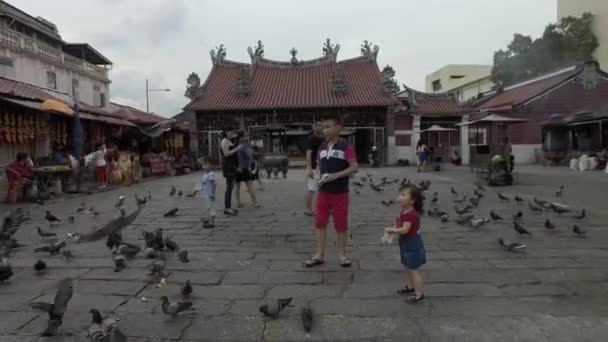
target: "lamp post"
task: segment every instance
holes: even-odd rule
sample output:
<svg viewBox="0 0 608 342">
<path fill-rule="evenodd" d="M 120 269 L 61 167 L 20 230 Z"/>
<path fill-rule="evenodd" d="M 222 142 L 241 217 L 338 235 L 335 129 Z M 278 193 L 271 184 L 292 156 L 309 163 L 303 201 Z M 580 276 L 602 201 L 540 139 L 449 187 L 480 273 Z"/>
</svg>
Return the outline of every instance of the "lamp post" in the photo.
<svg viewBox="0 0 608 342">
<path fill-rule="evenodd" d="M 163 88 L 155 89 L 150 89 L 149 86 L 149 81 L 150 80 L 146 79 L 146 112 L 149 113 L 149 92 L 155 91 L 170 92 L 171 90 L 167 88 L 161 89 Z"/>
</svg>

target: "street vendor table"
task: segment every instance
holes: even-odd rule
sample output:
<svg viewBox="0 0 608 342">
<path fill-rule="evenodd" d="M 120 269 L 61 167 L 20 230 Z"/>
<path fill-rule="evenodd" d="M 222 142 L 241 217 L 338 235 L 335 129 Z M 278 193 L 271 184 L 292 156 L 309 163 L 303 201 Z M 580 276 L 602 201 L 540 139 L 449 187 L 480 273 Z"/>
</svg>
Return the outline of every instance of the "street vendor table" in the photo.
<svg viewBox="0 0 608 342">
<path fill-rule="evenodd" d="M 50 196 L 48 188 L 51 183 L 56 180 L 68 176 L 72 171 L 71 167 L 67 165 L 54 165 L 50 166 L 46 166 L 32 169 L 37 180 L 37 184 L 39 188 L 40 193 L 44 192 Z"/>
</svg>

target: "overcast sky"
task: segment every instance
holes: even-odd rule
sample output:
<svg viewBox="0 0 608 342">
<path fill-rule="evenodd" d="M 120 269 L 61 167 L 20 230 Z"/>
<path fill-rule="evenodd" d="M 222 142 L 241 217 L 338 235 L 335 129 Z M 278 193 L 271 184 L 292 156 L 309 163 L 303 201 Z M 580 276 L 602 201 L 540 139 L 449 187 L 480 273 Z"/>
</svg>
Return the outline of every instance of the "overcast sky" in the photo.
<svg viewBox="0 0 608 342">
<path fill-rule="evenodd" d="M 184 95 L 186 77 L 191 72 L 198 72 L 203 81 L 212 67 L 208 51 L 223 42 L 227 48 L 227 58 L 245 62 L 250 60 L 246 49 L 261 39 L 265 46 L 265 58 L 288 60 L 291 47 L 297 47 L 299 60 L 321 56 L 323 41 L 328 37 L 341 45 L 339 59 L 358 56 L 361 42 L 366 39 L 380 46 L 379 67 L 389 64 L 395 68 L 399 82 L 424 91 L 424 76 L 447 64 L 491 64 L 494 51 L 506 46 L 515 32 L 537 36 L 541 34 L 546 24 L 556 19 L 556 0 L 306 0 L 52 0 L 8 0 L 14 5 L 34 16 L 42 16 L 56 24 L 64 40 L 72 42 L 88 42 L 113 62 L 111 96 L 113 101 L 145 109 L 145 78 L 151 79 L 152 87 L 171 88 L 171 93 L 151 93 L 151 110 L 165 116 L 173 116 L 188 102 Z"/>
</svg>

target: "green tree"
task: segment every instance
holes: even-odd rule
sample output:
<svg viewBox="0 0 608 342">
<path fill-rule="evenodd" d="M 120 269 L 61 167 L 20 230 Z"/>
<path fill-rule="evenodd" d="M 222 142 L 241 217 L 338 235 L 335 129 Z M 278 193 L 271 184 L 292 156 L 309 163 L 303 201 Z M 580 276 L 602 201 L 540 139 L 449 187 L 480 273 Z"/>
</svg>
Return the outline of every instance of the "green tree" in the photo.
<svg viewBox="0 0 608 342">
<path fill-rule="evenodd" d="M 201 81 L 199 76 L 198 75 L 198 74 L 193 72 L 188 76 L 186 81 L 187 85 L 186 90 L 184 95 L 190 99 L 194 99 L 196 91 L 200 86 Z"/>
<path fill-rule="evenodd" d="M 549 24 L 545 29 L 542 37 L 533 40 L 530 36 L 526 36 L 516 33 L 506 50 L 499 50 L 494 53 L 494 65 L 492 71 L 492 82 L 506 86 L 567 66 L 580 62 L 591 59 L 593 53 L 599 45 L 597 38 L 592 30 L 593 18 L 592 13 L 584 13 L 581 18 L 573 17 L 566 17 L 556 24 Z"/>
</svg>

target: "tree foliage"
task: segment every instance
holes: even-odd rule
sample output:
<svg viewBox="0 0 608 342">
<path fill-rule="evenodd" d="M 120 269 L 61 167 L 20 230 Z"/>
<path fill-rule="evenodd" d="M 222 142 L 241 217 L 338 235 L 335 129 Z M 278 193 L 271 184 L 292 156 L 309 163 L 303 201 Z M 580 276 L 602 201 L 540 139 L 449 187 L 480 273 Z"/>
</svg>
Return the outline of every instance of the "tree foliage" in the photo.
<svg viewBox="0 0 608 342">
<path fill-rule="evenodd" d="M 383 85 L 386 92 L 392 94 L 398 93 L 400 91 L 400 87 L 395 79 L 396 72 L 395 71 L 390 65 L 386 65 L 381 72 L 381 76 Z"/>
<path fill-rule="evenodd" d="M 201 82 L 200 78 L 198 74 L 193 72 L 188 76 L 186 81 L 187 85 L 186 90 L 184 95 L 190 99 L 194 99 L 196 91 L 200 86 Z"/>
<path fill-rule="evenodd" d="M 531 37 L 516 33 L 506 50 L 499 50 L 494 53 L 494 65 L 492 71 L 492 82 L 506 86 L 564 67 L 591 59 L 593 53 L 599 45 L 597 38 L 592 30 L 593 18 L 592 13 L 584 13 L 581 18 L 573 17 L 566 17 L 556 24 L 549 24 L 545 29 L 542 37 L 533 40 Z"/>
</svg>

